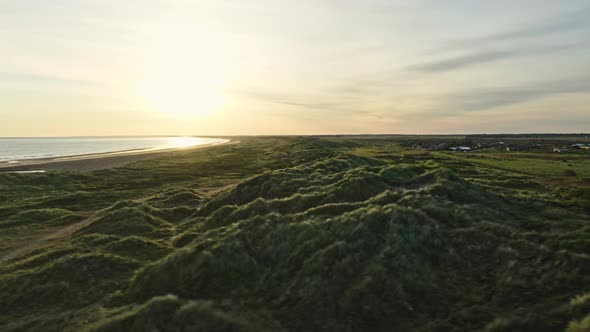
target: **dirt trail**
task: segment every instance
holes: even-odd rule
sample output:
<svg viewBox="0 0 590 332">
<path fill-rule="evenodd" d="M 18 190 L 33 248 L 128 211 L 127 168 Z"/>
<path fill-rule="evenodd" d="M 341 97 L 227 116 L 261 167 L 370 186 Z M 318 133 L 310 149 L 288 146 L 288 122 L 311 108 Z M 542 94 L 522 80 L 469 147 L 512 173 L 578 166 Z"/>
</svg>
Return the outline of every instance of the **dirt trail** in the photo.
<svg viewBox="0 0 590 332">
<path fill-rule="evenodd" d="M 0 263 L 1 263 L 21 257 L 34 250 L 47 247 L 65 238 L 69 238 L 78 230 L 90 224 L 98 218 L 94 212 L 91 216 L 84 220 L 58 229 L 54 229 L 37 239 L 28 242 L 24 245 L 15 249 L 9 253 L 1 257 L 0 258 Z"/>
</svg>

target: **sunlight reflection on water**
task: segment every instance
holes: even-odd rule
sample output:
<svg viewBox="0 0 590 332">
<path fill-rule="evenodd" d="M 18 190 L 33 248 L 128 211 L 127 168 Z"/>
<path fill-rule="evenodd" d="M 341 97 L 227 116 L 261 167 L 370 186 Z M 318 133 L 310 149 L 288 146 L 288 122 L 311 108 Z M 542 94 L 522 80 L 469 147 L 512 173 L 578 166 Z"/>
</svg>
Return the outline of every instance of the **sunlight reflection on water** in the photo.
<svg viewBox="0 0 590 332">
<path fill-rule="evenodd" d="M 169 149 L 195 147 L 201 145 L 225 143 L 229 141 L 225 139 L 183 136 L 175 137 L 160 136 L 162 137 L 82 137 L 60 138 L 0 138 L 0 163 L 16 163 L 23 160 L 38 159 L 69 159 L 78 156 L 82 156 L 102 154 L 121 154 L 142 151 L 153 151 Z"/>
<path fill-rule="evenodd" d="M 169 142 L 168 147 L 173 148 L 180 148 L 196 146 L 200 145 L 225 142 L 227 140 L 213 139 L 209 138 L 189 137 L 171 137 Z"/>
</svg>

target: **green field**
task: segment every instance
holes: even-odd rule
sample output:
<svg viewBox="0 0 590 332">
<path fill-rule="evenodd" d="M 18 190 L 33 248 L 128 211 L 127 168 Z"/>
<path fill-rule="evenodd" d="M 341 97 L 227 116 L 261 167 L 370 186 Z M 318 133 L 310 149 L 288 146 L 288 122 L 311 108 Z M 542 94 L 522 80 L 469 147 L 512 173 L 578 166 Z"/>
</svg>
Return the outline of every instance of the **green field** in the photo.
<svg viewBox="0 0 590 332">
<path fill-rule="evenodd" d="M 0 173 L 0 331 L 404 331 L 573 332 L 590 331 L 590 150 L 559 154 L 536 150 L 518 152 L 490 149 L 467 153 L 409 148 L 414 141 L 458 140 L 462 137 L 378 136 L 330 136 L 322 137 L 241 137 L 240 143 L 133 163 L 121 168 L 84 173 L 54 171 L 31 174 Z M 544 142 L 559 144 L 580 138 L 546 137 Z M 508 136 L 507 141 L 528 139 Z"/>
</svg>

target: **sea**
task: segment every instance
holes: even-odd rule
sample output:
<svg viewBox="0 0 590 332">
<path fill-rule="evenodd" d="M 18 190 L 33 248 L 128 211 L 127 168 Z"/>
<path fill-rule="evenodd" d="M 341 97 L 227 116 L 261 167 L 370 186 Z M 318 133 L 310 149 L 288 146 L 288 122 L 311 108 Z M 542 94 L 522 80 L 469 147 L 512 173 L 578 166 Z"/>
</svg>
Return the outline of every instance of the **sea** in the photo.
<svg viewBox="0 0 590 332">
<path fill-rule="evenodd" d="M 184 148 L 210 144 L 220 144 L 229 141 L 224 139 L 196 137 L 156 136 L 139 137 L 134 136 L 132 137 L 66 137 L 44 138 L 0 138 L 0 163 L 17 163 L 21 161 L 33 159 L 56 159 L 82 155 L 115 154 L 133 151 L 154 151 L 175 148 Z"/>
</svg>

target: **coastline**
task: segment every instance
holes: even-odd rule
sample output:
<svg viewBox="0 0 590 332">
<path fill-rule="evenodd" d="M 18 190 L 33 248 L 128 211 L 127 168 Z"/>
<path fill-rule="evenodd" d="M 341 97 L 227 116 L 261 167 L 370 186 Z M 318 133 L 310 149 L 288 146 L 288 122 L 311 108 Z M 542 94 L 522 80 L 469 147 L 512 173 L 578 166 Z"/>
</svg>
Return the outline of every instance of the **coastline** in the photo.
<svg viewBox="0 0 590 332">
<path fill-rule="evenodd" d="M 87 172 L 124 166 L 133 162 L 183 153 L 187 153 L 201 149 L 206 149 L 224 145 L 240 143 L 239 141 L 227 139 L 225 142 L 204 144 L 190 147 L 169 148 L 156 150 L 152 149 L 128 150 L 103 153 L 66 156 L 47 158 L 40 158 L 20 160 L 16 162 L 8 162 L 0 163 L 0 173 L 22 172 L 26 173 L 56 170 Z"/>
</svg>

